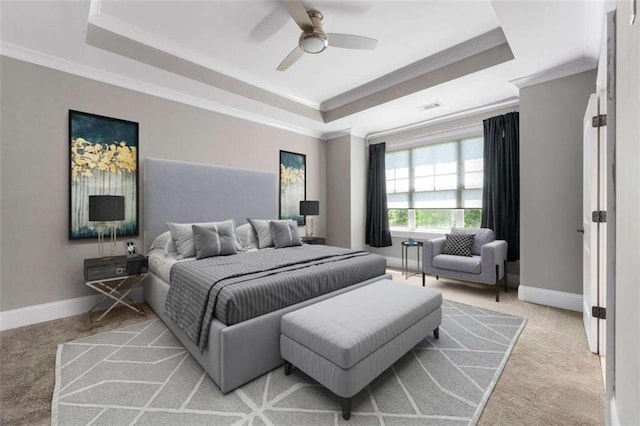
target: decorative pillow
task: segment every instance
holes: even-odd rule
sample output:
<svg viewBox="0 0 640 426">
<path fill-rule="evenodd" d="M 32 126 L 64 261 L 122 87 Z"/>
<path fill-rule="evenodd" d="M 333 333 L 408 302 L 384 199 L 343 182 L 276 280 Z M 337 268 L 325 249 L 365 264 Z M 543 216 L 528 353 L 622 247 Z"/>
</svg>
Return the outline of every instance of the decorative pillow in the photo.
<svg viewBox="0 0 640 426">
<path fill-rule="evenodd" d="M 451 228 L 451 234 L 474 234 L 474 241 L 471 248 L 471 255 L 481 255 L 481 247 L 486 244 L 495 241 L 495 236 L 493 230 L 486 228 Z"/>
<path fill-rule="evenodd" d="M 461 256 L 471 257 L 471 247 L 473 243 L 474 239 L 474 234 L 445 234 L 446 240 L 444 248 L 442 254 Z"/>
<path fill-rule="evenodd" d="M 297 222 L 293 221 L 270 221 L 269 225 L 273 241 L 276 248 L 281 248 L 302 245 L 297 226 Z"/>
<path fill-rule="evenodd" d="M 195 225 L 203 227 L 211 227 L 212 225 L 216 225 L 224 223 L 230 223 L 235 228 L 233 220 L 229 218 L 229 220 L 217 222 L 189 223 L 166 223 L 169 227 L 176 249 L 178 255 L 177 258 L 180 259 L 196 256 L 196 252 L 194 242 L 192 226 Z M 241 243 L 236 239 L 236 250 L 241 249 Z"/>
<path fill-rule="evenodd" d="M 250 223 L 249 223 L 238 226 L 236 229 L 236 234 L 238 238 L 244 249 L 257 249 L 259 246 L 257 237 L 255 232 L 253 228 Z"/>
<path fill-rule="evenodd" d="M 248 218 L 248 222 L 250 223 L 254 230 L 258 240 L 258 247 L 261 249 L 273 246 L 273 242 L 269 226 L 269 220 L 254 219 Z"/>
<path fill-rule="evenodd" d="M 171 235 L 170 231 L 166 231 L 155 238 L 150 247 L 150 251 L 155 250 L 162 250 L 165 255 L 168 255 L 172 253 L 176 253 L 176 248 Z"/>
<path fill-rule="evenodd" d="M 194 239 L 193 238 L 196 254 L 196 258 L 199 259 L 215 256 L 236 254 L 236 237 L 233 223 L 229 222 L 224 222 L 219 224 L 208 226 L 203 226 L 193 225 L 192 228 Z"/>
</svg>

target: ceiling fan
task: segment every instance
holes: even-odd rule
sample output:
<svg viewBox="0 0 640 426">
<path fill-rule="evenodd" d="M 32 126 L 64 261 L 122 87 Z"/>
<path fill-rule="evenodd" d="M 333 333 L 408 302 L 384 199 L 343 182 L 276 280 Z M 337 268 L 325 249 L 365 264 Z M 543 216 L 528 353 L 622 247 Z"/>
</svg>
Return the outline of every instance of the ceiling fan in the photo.
<svg viewBox="0 0 640 426">
<path fill-rule="evenodd" d="M 337 47 L 349 49 L 375 49 L 377 43 L 376 39 L 350 34 L 325 33 L 322 27 L 322 23 L 323 17 L 322 13 L 316 10 L 307 10 L 301 2 L 297 1 L 285 1 L 284 4 L 293 19 L 302 31 L 298 44 L 284 59 L 276 69 L 280 71 L 285 71 L 306 53 L 316 54 L 322 52 L 328 47 Z"/>
</svg>

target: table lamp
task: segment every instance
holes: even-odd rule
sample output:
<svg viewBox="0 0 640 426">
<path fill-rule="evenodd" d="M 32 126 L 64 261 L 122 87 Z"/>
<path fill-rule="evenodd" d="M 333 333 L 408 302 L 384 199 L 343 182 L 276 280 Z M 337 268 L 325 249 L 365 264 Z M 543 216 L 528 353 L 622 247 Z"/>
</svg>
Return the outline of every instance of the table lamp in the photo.
<svg viewBox="0 0 640 426">
<path fill-rule="evenodd" d="M 308 201 L 300 201 L 300 205 L 299 209 L 302 216 L 317 216 L 319 213 L 319 201 Z M 305 230 L 305 234 L 306 238 L 311 238 L 313 235 L 313 218 L 309 218 L 306 222 Z"/>
<path fill-rule="evenodd" d="M 89 221 L 99 222 L 97 226 L 99 249 L 99 253 L 101 257 L 106 258 L 112 257 L 115 252 L 116 244 L 116 222 L 124 220 L 124 196 L 104 195 L 89 195 Z M 111 246 L 108 255 L 104 244 L 104 234 L 106 228 L 110 229 Z"/>
</svg>

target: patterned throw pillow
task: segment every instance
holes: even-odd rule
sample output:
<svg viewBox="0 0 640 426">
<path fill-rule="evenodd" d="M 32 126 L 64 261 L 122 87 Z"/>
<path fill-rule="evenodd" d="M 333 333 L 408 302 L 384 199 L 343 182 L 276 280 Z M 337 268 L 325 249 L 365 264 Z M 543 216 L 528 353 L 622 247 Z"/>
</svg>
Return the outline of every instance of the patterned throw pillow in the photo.
<svg viewBox="0 0 640 426">
<path fill-rule="evenodd" d="M 206 227 L 195 225 L 192 226 L 194 237 L 194 244 L 197 259 L 201 259 L 215 256 L 236 254 L 236 237 L 233 223 L 228 222 L 212 225 Z"/>
<path fill-rule="evenodd" d="M 274 244 L 276 248 L 281 248 L 302 245 L 297 226 L 297 222 L 293 221 L 285 221 L 281 222 L 271 221 L 269 224 Z"/>
<path fill-rule="evenodd" d="M 471 248 L 473 244 L 475 235 L 473 234 L 445 234 L 446 240 L 444 248 L 442 254 L 471 257 Z"/>
</svg>

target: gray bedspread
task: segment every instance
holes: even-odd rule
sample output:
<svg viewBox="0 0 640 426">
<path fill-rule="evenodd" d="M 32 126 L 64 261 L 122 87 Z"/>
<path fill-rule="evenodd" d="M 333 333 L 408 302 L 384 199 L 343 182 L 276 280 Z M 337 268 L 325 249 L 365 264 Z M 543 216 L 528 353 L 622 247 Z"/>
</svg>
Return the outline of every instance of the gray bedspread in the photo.
<svg viewBox="0 0 640 426">
<path fill-rule="evenodd" d="M 228 326 L 358 283 L 385 273 L 386 261 L 384 257 L 366 252 L 319 245 L 304 245 L 280 249 L 264 250 L 176 263 L 172 268 L 170 276 L 171 283 L 165 307 L 165 314 L 173 320 L 201 350 L 206 346 L 211 322 L 214 317 Z"/>
</svg>

